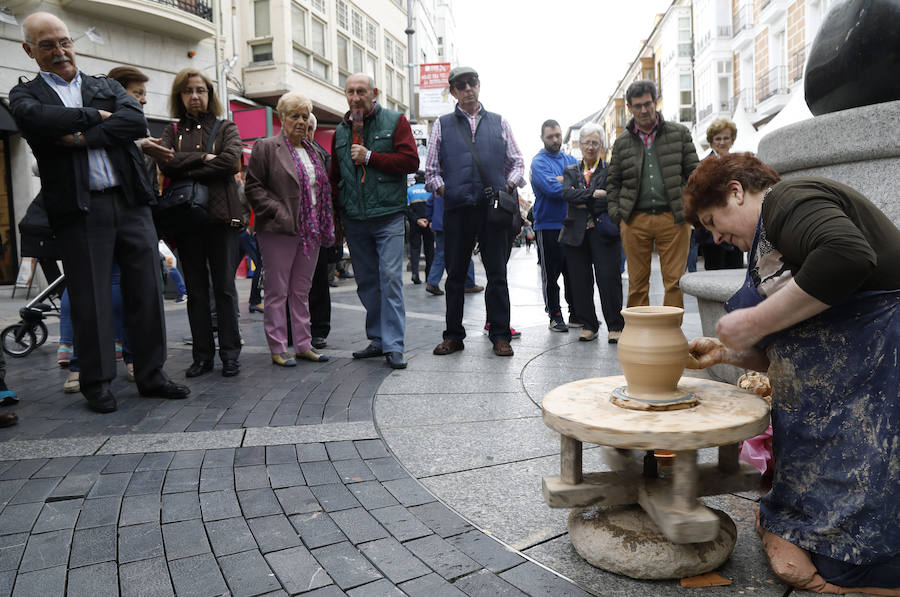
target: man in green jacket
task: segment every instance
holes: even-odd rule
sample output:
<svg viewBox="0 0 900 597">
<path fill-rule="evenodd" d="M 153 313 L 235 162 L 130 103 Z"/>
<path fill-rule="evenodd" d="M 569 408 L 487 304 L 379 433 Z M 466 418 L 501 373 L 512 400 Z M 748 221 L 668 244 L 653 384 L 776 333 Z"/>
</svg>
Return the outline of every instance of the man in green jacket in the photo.
<svg viewBox="0 0 900 597">
<path fill-rule="evenodd" d="M 636 81 L 626 89 L 626 102 L 633 117 L 613 146 L 607 185 L 609 215 L 620 227 L 628 271 L 628 290 L 627 306 L 649 306 L 649 294 L 652 252 L 655 244 L 659 256 L 665 292 L 664 305 L 683 307 L 683 296 L 678 282 L 685 269 L 689 248 L 691 226 L 685 221 L 681 190 L 698 163 L 696 150 L 688 129 L 680 124 L 666 121 L 656 112 L 657 90 L 653 81 Z"/>
<path fill-rule="evenodd" d="M 363 72 L 349 76 L 345 85 L 345 94 L 350 108 L 337 128 L 333 140 L 330 178 L 338 209 L 339 220 L 348 243 L 359 297 L 366 310 L 366 333 L 370 343 L 365 349 L 352 353 L 355 359 L 384 356 L 391 368 L 400 369 L 407 367 L 404 355 L 405 311 L 402 289 L 402 274 L 407 196 L 407 174 L 417 172 L 419 157 L 409 122 L 403 114 L 384 108 L 376 103 L 379 92 L 372 78 Z"/>
</svg>

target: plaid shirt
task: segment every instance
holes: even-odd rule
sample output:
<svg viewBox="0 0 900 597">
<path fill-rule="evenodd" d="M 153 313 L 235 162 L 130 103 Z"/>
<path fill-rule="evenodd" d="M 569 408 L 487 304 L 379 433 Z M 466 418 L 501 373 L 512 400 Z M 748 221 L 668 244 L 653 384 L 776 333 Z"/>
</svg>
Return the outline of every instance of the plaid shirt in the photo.
<svg viewBox="0 0 900 597">
<path fill-rule="evenodd" d="M 506 149 L 504 174 L 507 181 L 518 187 L 525 187 L 524 170 L 524 160 L 520 150 L 513 137 L 510 125 L 506 119 L 501 116 L 501 130 Z M 433 123 L 429 140 L 426 161 L 426 189 L 433 192 L 444 185 L 440 160 L 440 146 L 442 135 L 440 118 Z M 466 116 L 469 122 L 473 139 L 484 110 L 482 105 L 475 116 L 461 110 Z"/>
<path fill-rule="evenodd" d="M 651 132 L 650 133 L 646 133 L 639 129 L 635 122 L 635 130 L 645 147 L 649 149 L 652 146 L 658 131 L 659 123 L 659 115 L 657 114 L 655 123 Z"/>
</svg>

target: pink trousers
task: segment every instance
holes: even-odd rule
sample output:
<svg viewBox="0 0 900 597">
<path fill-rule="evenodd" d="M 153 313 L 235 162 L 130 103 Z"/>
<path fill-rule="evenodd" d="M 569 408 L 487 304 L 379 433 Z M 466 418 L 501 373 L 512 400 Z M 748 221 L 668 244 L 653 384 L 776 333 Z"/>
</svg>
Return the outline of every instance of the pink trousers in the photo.
<svg viewBox="0 0 900 597">
<path fill-rule="evenodd" d="M 296 353 L 303 353 L 311 348 L 309 293 L 318 257 L 319 247 L 313 247 L 308 257 L 304 254 L 300 237 L 274 233 L 258 232 L 257 237 L 264 268 L 264 328 L 270 350 L 274 354 L 289 352 L 288 341 L 287 315 L 285 309 L 286 302 L 290 311 L 292 336 Z"/>
</svg>

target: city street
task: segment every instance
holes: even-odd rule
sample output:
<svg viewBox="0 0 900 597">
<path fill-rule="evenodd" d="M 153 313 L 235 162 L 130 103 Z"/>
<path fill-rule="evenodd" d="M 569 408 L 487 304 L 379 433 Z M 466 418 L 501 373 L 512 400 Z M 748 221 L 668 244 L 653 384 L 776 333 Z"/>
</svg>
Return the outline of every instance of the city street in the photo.
<svg viewBox="0 0 900 597">
<path fill-rule="evenodd" d="M 185 401 L 139 398 L 122 365 L 114 387 L 120 410 L 103 416 L 89 411 L 82 396 L 62 393 L 66 372 L 55 364 L 58 325 L 53 321 L 48 342 L 25 359 L 8 359 L 7 383 L 19 396 L 19 425 L 0 430 L 0 596 L 111 595 L 428 595 L 696 595 L 785 595 L 791 591 L 770 572 L 753 524 L 759 493 L 728 494 L 704 500 L 731 515 L 739 530 L 733 557 L 718 572 L 732 585 L 686 590 L 676 581 L 636 581 L 587 566 L 570 545 L 566 530 L 567 510 L 551 510 L 541 498 L 541 477 L 559 472 L 559 436 L 541 422 L 540 400 L 548 390 L 575 379 L 620 374 L 615 345 L 607 344 L 605 325 L 597 342 L 578 342 L 578 329 L 565 334 L 547 330 L 535 253 L 515 248 L 509 265 L 513 326 L 522 331 L 512 358 L 495 357 L 485 334 L 483 294 L 467 294 L 465 351 L 440 358 L 430 354 L 443 329 L 444 300 L 405 280 L 408 370 L 390 370 L 383 359 L 353 360 L 350 352 L 365 347 L 364 314 L 351 279 L 332 289 L 332 330 L 324 350 L 333 360 L 320 364 L 299 361 L 296 369 L 272 366 L 262 330 L 262 314 L 246 314 L 249 280 L 239 280 L 243 349 L 240 376 L 226 379 L 219 372 L 184 381 L 192 353 L 182 338 L 189 333 L 185 306 L 166 301 L 170 375 L 193 390 Z M 696 300 L 686 296 L 685 336 L 701 335 Z M 25 299 L 4 293 L 0 305 L 4 325 L 14 320 Z M 602 470 L 595 450 L 585 448 L 585 470 Z M 652 281 L 651 303 L 662 303 L 658 263 Z M 714 451 L 702 450 L 700 459 L 713 459 Z M 485 284 L 480 262 L 476 268 L 478 282 Z"/>
</svg>

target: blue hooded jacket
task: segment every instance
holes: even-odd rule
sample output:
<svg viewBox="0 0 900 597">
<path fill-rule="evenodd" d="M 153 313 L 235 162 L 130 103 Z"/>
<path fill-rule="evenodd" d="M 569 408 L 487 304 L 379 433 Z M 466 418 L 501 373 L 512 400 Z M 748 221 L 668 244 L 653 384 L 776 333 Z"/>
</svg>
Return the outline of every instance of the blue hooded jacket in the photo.
<svg viewBox="0 0 900 597">
<path fill-rule="evenodd" d="M 573 156 L 561 152 L 551 153 L 543 149 L 532 159 L 530 180 L 535 196 L 535 202 L 533 208 L 535 230 L 558 230 L 562 228 L 562 223 L 566 216 L 567 204 L 562 197 L 562 184 L 557 180 L 556 176 L 562 176 L 565 167 L 577 162 Z"/>
</svg>

